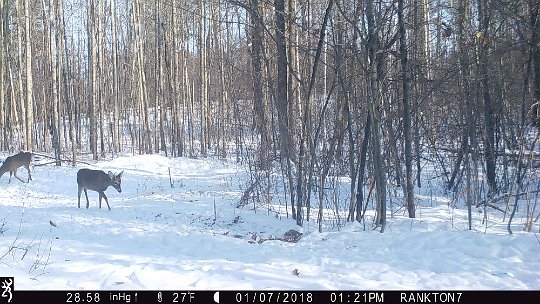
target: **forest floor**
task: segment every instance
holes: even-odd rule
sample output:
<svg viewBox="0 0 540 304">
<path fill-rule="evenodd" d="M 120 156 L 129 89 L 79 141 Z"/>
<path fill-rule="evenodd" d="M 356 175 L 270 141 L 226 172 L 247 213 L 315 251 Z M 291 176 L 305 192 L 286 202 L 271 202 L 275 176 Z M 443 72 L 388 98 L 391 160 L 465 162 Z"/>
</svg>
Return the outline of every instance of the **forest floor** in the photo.
<svg viewBox="0 0 540 304">
<path fill-rule="evenodd" d="M 236 207 L 250 178 L 246 169 L 226 161 L 211 159 L 168 158 L 158 155 L 122 156 L 90 165 L 56 167 L 51 165 L 32 167 L 32 181 L 24 184 L 14 178 L 9 184 L 7 174 L 0 179 L 0 277 L 14 276 L 17 290 L 68 290 L 223 289 L 370 290 L 393 289 L 459 289 L 464 290 L 517 289 L 540 290 L 540 242 L 537 233 L 522 232 L 524 220 L 519 213 L 513 223 L 514 234 L 509 235 L 502 214 L 493 210 L 485 219 L 482 210 L 474 209 L 473 230 L 467 230 L 467 210 L 452 205 L 443 193 L 417 193 L 418 206 L 416 219 L 409 219 L 402 209 L 397 209 L 389 216 L 386 232 L 381 233 L 356 222 L 344 222 L 338 226 L 325 225 L 320 233 L 317 223 L 306 221 L 301 228 L 283 212 L 271 213 L 261 206 L 254 211 L 253 206 Z M 77 172 L 82 166 L 116 172 L 124 171 L 121 194 L 111 187 L 106 191 L 112 210 L 108 212 L 106 202 L 98 209 L 98 193 L 89 190 L 90 208 L 86 210 L 83 192 L 81 208 L 77 208 Z M 302 233 L 297 239 L 285 235 L 291 229 Z M 26 170 L 19 169 L 19 176 L 26 180 Z M 276 202 L 276 210 L 284 207 Z"/>
</svg>

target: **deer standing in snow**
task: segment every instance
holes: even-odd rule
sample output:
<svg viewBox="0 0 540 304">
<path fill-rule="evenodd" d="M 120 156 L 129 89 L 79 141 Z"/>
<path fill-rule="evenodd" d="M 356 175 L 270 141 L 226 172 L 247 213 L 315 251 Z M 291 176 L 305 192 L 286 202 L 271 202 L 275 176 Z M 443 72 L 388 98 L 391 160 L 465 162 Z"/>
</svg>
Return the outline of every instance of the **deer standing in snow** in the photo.
<svg viewBox="0 0 540 304">
<path fill-rule="evenodd" d="M 99 208 L 101 208 L 101 204 L 102 198 L 105 198 L 109 211 L 111 210 L 107 197 L 104 192 L 109 186 L 113 186 L 120 194 L 122 192 L 121 187 L 121 178 L 124 171 L 120 172 L 119 174 L 115 174 L 110 171 L 109 170 L 108 174 L 103 171 L 99 170 L 93 170 L 84 168 L 79 170 L 77 174 L 78 194 L 78 206 L 80 209 L 80 202 L 81 192 L 84 190 L 87 202 L 86 207 L 88 210 L 89 206 L 89 202 L 87 193 L 87 189 L 95 191 L 99 193 Z"/>
<path fill-rule="evenodd" d="M 32 180 L 29 166 L 32 159 L 32 152 L 24 152 L 22 151 L 17 154 L 7 157 L 4 162 L 0 168 L 0 177 L 4 175 L 9 170 L 10 174 L 9 182 L 11 182 L 11 177 L 14 176 L 22 182 L 24 183 L 24 181 L 16 175 L 17 169 L 23 166 L 27 169 L 28 173 L 28 182 Z"/>
</svg>

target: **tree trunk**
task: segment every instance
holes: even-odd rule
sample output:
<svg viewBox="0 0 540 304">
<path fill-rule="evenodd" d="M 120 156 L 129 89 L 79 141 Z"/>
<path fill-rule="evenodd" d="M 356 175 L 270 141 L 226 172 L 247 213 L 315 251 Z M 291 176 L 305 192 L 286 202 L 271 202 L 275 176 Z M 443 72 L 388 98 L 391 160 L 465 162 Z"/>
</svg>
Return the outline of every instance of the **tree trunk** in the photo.
<svg viewBox="0 0 540 304">
<path fill-rule="evenodd" d="M 132 5 L 134 30 L 135 50 L 137 82 L 137 107 L 139 110 L 139 114 L 138 119 L 140 123 L 139 130 L 139 153 L 152 153 L 152 140 L 150 136 L 150 124 L 147 101 L 146 77 L 144 49 L 142 40 L 143 36 L 143 28 L 141 18 L 141 6 L 144 6 L 144 3 L 140 3 L 139 0 L 133 0 Z"/>
<path fill-rule="evenodd" d="M 278 124 L 280 143 L 280 154 L 282 165 L 285 166 L 286 173 L 285 175 L 288 180 L 292 213 L 294 218 L 296 218 L 295 202 L 295 188 L 292 174 L 291 141 L 289 123 L 289 115 L 288 82 L 287 77 L 288 67 L 287 50 L 285 30 L 286 30 L 285 15 L 285 0 L 275 0 L 274 3 L 276 30 L 275 38 L 278 55 L 277 62 L 277 83 L 276 104 L 278 115 Z"/>
<path fill-rule="evenodd" d="M 199 14 L 200 18 L 199 23 L 198 43 L 199 63 L 199 72 L 200 86 L 199 91 L 200 113 L 199 112 L 200 130 L 199 138 L 200 144 L 200 152 L 202 156 L 208 156 L 208 144 L 209 140 L 208 127 L 208 101 L 208 84 L 207 61 L 207 39 L 206 34 L 207 26 L 206 5 L 206 1 L 199 1 Z"/>
<path fill-rule="evenodd" d="M 370 102 L 369 107 L 369 113 L 372 124 L 372 139 L 371 152 L 373 163 L 373 171 L 377 196 L 377 208 L 376 206 L 377 215 L 375 225 L 381 228 L 381 233 L 384 232 L 386 225 L 386 180 L 381 150 L 380 127 L 380 107 L 381 89 L 379 85 L 378 75 L 383 71 L 379 71 L 380 65 L 377 58 L 379 49 L 378 37 L 375 26 L 374 5 L 373 0 L 366 1 L 366 16 L 368 27 L 368 53 L 369 59 L 368 86 Z"/>
<path fill-rule="evenodd" d="M 275 7 L 276 37 L 276 42 L 278 55 L 277 68 L 277 98 L 276 103 L 278 114 L 278 120 L 280 136 L 280 153 L 283 161 L 288 162 L 290 158 L 289 152 L 290 144 L 290 136 L 288 122 L 289 117 L 288 108 L 287 64 L 288 66 L 287 55 L 287 51 L 285 35 L 285 11 L 284 0 L 275 0 L 274 3 Z"/>
<path fill-rule="evenodd" d="M 0 149 L 7 150 L 8 145 L 8 141 L 7 132 L 8 128 L 6 125 L 6 117 L 7 111 L 5 111 L 4 87 L 5 71 L 6 62 L 4 60 L 4 49 L 7 44 L 7 40 L 4 36 L 4 29 L 6 21 L 4 10 L 4 1 L 0 0 Z"/>
<path fill-rule="evenodd" d="M 406 176 L 405 177 L 406 181 L 405 188 L 406 204 L 408 212 L 409 218 L 415 218 L 414 187 L 414 179 L 412 167 L 413 163 L 411 120 L 411 111 L 409 91 L 410 83 L 410 76 L 408 60 L 408 52 L 407 37 L 404 18 L 404 7 L 403 0 L 398 0 L 398 22 L 400 41 L 400 46 L 399 44 L 401 66 L 402 82 L 402 87 L 403 117 L 404 147 Z"/>
<path fill-rule="evenodd" d="M 63 0 L 58 2 L 58 16 L 62 21 L 57 23 L 60 28 L 62 33 L 63 49 L 58 50 L 61 57 L 60 61 L 66 60 L 62 64 L 62 69 L 64 92 L 64 97 L 66 105 L 66 113 L 68 114 L 69 124 L 69 136 L 71 144 L 71 149 L 72 165 L 75 166 L 77 157 L 77 142 L 75 132 L 75 123 L 76 125 L 75 116 L 75 100 L 70 99 L 73 95 L 71 93 L 72 88 L 71 81 L 71 74 L 72 72 L 70 66 L 67 38 L 65 24 L 65 12 L 63 9 Z"/>
<path fill-rule="evenodd" d="M 477 5 L 479 22 L 479 26 L 477 34 L 478 54 L 478 64 L 480 83 L 482 89 L 483 107 L 484 120 L 483 137 L 486 171 L 486 176 L 489 187 L 489 191 L 492 193 L 497 191 L 496 172 L 495 137 L 496 128 L 495 124 L 494 103 L 491 98 L 490 85 L 490 79 L 488 71 L 488 50 L 491 46 L 491 39 L 488 32 L 491 13 L 491 8 L 488 4 L 488 0 L 478 0 Z"/>
<path fill-rule="evenodd" d="M 61 166 L 61 139 L 60 133 L 61 127 L 59 113 L 60 107 L 59 102 L 59 94 L 60 80 L 57 68 L 61 64 L 58 60 L 57 52 L 58 50 L 58 45 L 55 40 L 57 36 L 54 23 L 56 20 L 55 11 L 56 7 L 52 0 L 49 0 L 48 6 L 49 12 L 48 18 L 49 22 L 48 30 L 49 30 L 50 71 L 52 78 L 51 82 L 52 88 L 52 96 L 51 96 L 53 107 L 53 121 L 51 126 L 52 136 L 52 146 L 54 151 L 56 163 L 57 166 Z M 43 1 L 43 9 L 45 10 L 46 5 L 44 0 Z"/>
<path fill-rule="evenodd" d="M 89 58 L 88 63 L 88 81 L 90 82 L 87 87 L 89 88 L 87 95 L 88 103 L 88 114 L 90 134 L 89 138 L 90 142 L 90 149 L 94 160 L 98 160 L 97 147 L 97 125 L 95 110 L 95 104 L 97 100 L 97 51 L 95 28 L 95 11 L 94 0 L 88 0 L 87 11 L 87 22 L 88 44 L 88 54 Z"/>
<path fill-rule="evenodd" d="M 363 139 L 361 149 L 359 156 L 360 157 L 359 162 L 357 186 L 356 199 L 356 221 L 361 222 L 362 218 L 362 211 L 364 196 L 363 188 L 367 154 L 371 132 L 371 115 L 368 115 L 364 129 Z"/>
<path fill-rule="evenodd" d="M 16 68 L 17 76 L 17 80 L 18 96 L 13 94 L 16 104 L 13 108 L 14 116 L 15 125 L 18 130 L 20 141 L 20 147 L 18 148 L 26 149 L 26 145 L 27 141 L 26 136 L 26 108 L 25 103 L 26 97 L 24 87 L 23 72 L 24 62 L 23 51 L 25 48 L 23 44 L 24 28 L 22 25 L 23 13 L 21 7 L 20 0 L 16 0 L 17 21 L 17 38 L 18 60 L 18 68 Z"/>
<path fill-rule="evenodd" d="M 529 74 L 529 94 L 531 98 L 531 117 L 533 125 L 540 129 L 540 48 L 539 44 L 540 36 L 540 1 L 528 1 L 528 29 L 529 33 L 528 51 L 528 59 L 531 65 L 531 71 Z"/>
<path fill-rule="evenodd" d="M 264 170 L 268 169 L 269 161 L 270 142 L 268 136 L 268 124 L 266 116 L 266 106 L 263 99 L 262 65 L 262 39 L 261 35 L 263 31 L 261 25 L 262 21 L 260 15 L 259 0 L 250 0 L 251 12 L 251 16 L 250 20 L 251 24 L 251 53 L 253 97 L 255 120 L 256 127 L 260 137 L 259 152 L 258 161 L 260 169 Z"/>
<path fill-rule="evenodd" d="M 32 61 L 32 43 L 30 21 L 32 17 L 30 13 L 30 7 L 29 0 L 25 0 L 25 26 L 26 56 L 26 93 L 27 91 L 26 100 L 26 140 L 25 149 L 30 150 L 33 148 L 33 118 L 34 114 L 33 95 L 33 84 Z"/>
<path fill-rule="evenodd" d="M 120 139 L 119 112 L 119 100 L 120 94 L 118 70 L 118 47 L 116 18 L 116 0 L 110 0 L 110 11 L 111 29 L 112 63 L 112 91 L 111 93 L 113 105 L 113 124 L 112 133 L 113 139 L 113 153 L 117 153 L 121 151 Z"/>
</svg>

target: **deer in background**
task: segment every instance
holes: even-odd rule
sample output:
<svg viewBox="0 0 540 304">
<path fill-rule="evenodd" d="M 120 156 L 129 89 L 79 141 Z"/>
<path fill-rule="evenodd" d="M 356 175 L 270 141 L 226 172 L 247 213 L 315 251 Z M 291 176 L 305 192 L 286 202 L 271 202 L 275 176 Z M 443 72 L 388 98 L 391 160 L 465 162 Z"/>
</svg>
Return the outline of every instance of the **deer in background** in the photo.
<svg viewBox="0 0 540 304">
<path fill-rule="evenodd" d="M 28 182 L 32 180 L 29 166 L 32 159 L 32 152 L 24 152 L 22 151 L 17 154 L 7 157 L 4 162 L 0 168 L 0 177 L 2 177 L 5 173 L 9 171 L 10 175 L 9 182 L 11 182 L 11 177 L 14 176 L 22 182 L 24 183 L 24 181 L 16 175 L 17 169 L 23 166 L 27 169 L 28 173 Z"/>
<path fill-rule="evenodd" d="M 84 168 L 79 170 L 77 174 L 78 194 L 78 206 L 80 209 L 80 202 L 81 192 L 84 190 L 87 202 L 86 207 L 88 210 L 89 206 L 89 201 L 87 193 L 87 189 L 95 191 L 99 193 L 99 208 L 101 208 L 101 204 L 102 198 L 105 198 L 109 211 L 111 210 L 108 200 L 104 192 L 109 186 L 113 186 L 120 194 L 122 192 L 121 187 L 121 178 L 124 171 L 120 172 L 119 174 L 115 174 L 110 171 L 109 170 L 108 174 L 103 171 L 99 170 L 93 170 Z"/>
</svg>

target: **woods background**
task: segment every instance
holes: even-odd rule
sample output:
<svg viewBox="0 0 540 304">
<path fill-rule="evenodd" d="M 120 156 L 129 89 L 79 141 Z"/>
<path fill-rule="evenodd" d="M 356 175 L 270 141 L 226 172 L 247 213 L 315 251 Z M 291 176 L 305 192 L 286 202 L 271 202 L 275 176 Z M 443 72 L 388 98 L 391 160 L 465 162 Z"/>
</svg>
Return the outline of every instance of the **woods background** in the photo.
<svg viewBox="0 0 540 304">
<path fill-rule="evenodd" d="M 374 211 L 373 225 L 384 232 L 389 201 L 406 211 L 407 216 L 415 218 L 418 205 L 414 193 L 422 187 L 444 187 L 454 202 L 463 202 L 469 208 L 470 224 L 474 207 L 494 210 L 508 219 L 508 231 L 514 212 L 521 207 L 527 218 L 524 229 L 529 231 L 538 218 L 538 139 L 540 87 L 540 44 L 539 0 L 324 0 L 211 0 L 201 1 L 179 0 L 0 0 L 0 150 L 11 152 L 22 150 L 40 151 L 53 154 L 59 166 L 67 159 L 73 164 L 87 153 L 95 160 L 124 153 L 161 153 L 173 157 L 231 157 L 249 166 L 253 175 L 238 205 L 269 206 L 279 201 L 300 226 L 307 220 L 324 221 L 365 221 L 366 212 Z M 284 199 L 272 197 L 276 186 L 286 190 Z M 327 209 L 346 215 L 342 218 L 326 215 Z M 341 177 L 348 177 L 344 191 Z M 428 169 L 430 179 L 422 174 Z"/>
</svg>

